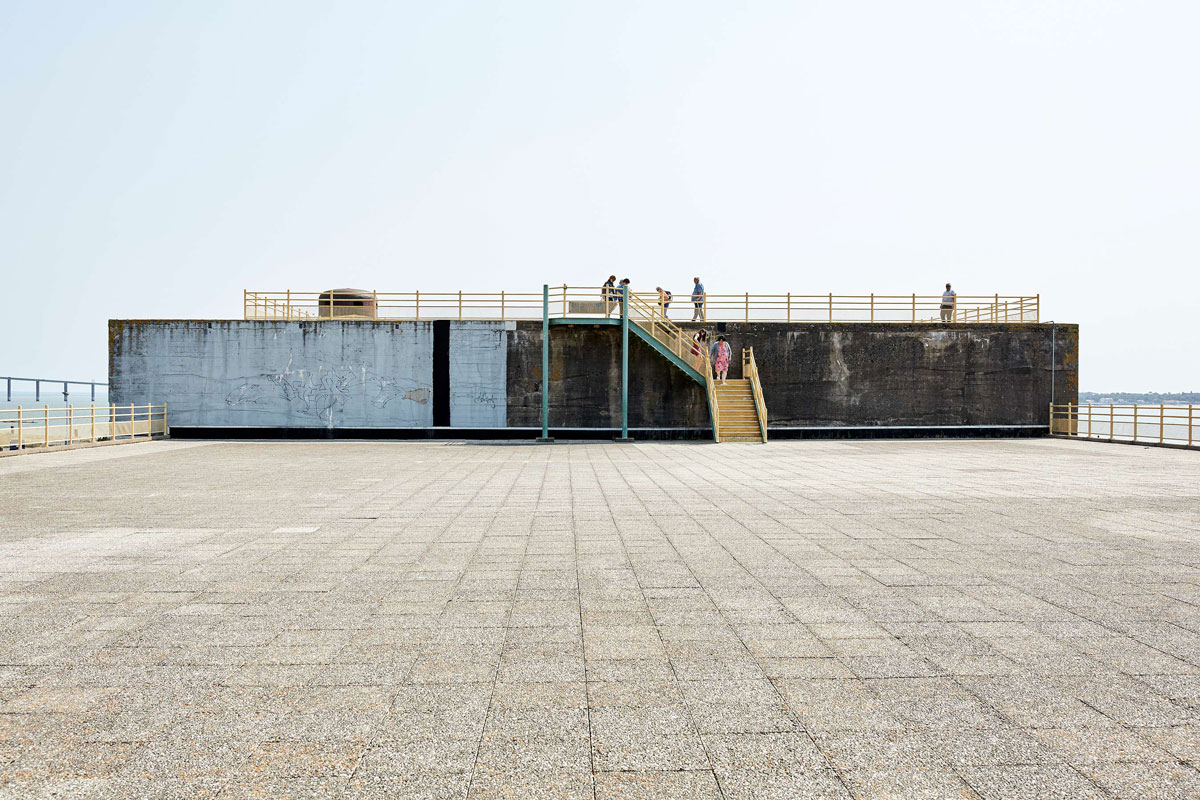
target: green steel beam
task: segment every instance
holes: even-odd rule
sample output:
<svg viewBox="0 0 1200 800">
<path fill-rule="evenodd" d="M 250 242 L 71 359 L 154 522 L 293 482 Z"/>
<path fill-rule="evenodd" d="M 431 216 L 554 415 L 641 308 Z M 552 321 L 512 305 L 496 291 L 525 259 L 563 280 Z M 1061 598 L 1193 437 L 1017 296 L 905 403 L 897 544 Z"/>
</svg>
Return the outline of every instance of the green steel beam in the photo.
<svg viewBox="0 0 1200 800">
<path fill-rule="evenodd" d="M 622 292 L 621 315 L 621 334 L 622 340 L 621 363 L 621 434 L 620 441 L 630 441 L 628 434 L 628 367 L 629 323 L 628 303 L 630 287 L 625 285 Z"/>
<path fill-rule="evenodd" d="M 549 298 L 548 285 L 544 285 L 543 290 L 542 358 L 542 435 L 537 441 L 544 442 L 554 442 L 549 435 L 549 350 L 550 343 L 549 330 L 550 323 L 549 308 Z"/>
<path fill-rule="evenodd" d="M 619 319 L 598 317 L 554 317 L 549 320 L 550 326 L 560 326 L 564 325 L 571 326 L 618 326 L 622 323 Z"/>
</svg>

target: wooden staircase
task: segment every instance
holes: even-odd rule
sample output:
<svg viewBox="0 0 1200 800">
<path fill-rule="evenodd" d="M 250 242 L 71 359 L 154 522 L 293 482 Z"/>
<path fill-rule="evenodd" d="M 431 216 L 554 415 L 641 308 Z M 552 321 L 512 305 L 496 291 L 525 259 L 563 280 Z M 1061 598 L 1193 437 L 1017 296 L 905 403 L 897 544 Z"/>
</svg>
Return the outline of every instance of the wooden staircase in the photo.
<svg viewBox="0 0 1200 800">
<path fill-rule="evenodd" d="M 750 378 L 728 380 L 723 384 L 714 380 L 715 397 L 719 408 L 718 435 L 718 442 L 764 442 Z"/>
<path fill-rule="evenodd" d="M 743 349 L 742 379 L 729 380 L 720 385 L 713 377 L 712 365 L 707 350 L 697 347 L 687 334 L 663 315 L 660 309 L 631 294 L 625 305 L 629 318 L 629 329 L 694 380 L 706 388 L 715 442 L 767 442 L 766 426 L 767 414 L 752 348 Z"/>
</svg>

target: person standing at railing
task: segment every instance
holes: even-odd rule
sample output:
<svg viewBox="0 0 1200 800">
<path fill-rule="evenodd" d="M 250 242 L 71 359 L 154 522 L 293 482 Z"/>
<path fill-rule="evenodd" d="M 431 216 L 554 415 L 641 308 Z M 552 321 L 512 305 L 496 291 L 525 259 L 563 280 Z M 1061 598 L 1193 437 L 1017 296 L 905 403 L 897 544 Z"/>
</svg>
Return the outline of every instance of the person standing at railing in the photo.
<svg viewBox="0 0 1200 800">
<path fill-rule="evenodd" d="M 664 318 L 666 318 L 670 303 L 673 296 L 671 292 L 660 287 L 656 287 L 656 291 L 658 292 L 658 299 L 661 312 Z"/>
<path fill-rule="evenodd" d="M 618 285 L 615 296 L 617 303 L 622 307 L 630 291 L 630 278 L 623 278 Z"/>
<path fill-rule="evenodd" d="M 713 368 L 717 378 L 721 385 L 725 383 L 731 360 L 731 348 L 724 336 L 718 336 L 717 340 L 712 347 L 710 353 L 713 363 Z"/>
<path fill-rule="evenodd" d="M 952 289 L 950 283 L 947 283 L 942 298 L 940 308 L 940 316 L 942 322 L 952 322 L 954 318 L 954 314 L 956 307 L 956 294 Z"/>
<path fill-rule="evenodd" d="M 694 277 L 694 287 L 691 296 L 694 307 L 693 322 L 700 321 L 705 321 L 705 289 L 699 277 Z"/>
<path fill-rule="evenodd" d="M 602 290 L 602 300 L 604 303 L 606 316 L 610 316 L 612 311 L 617 303 L 617 293 L 615 285 L 617 279 L 615 275 L 611 275 L 603 285 Z"/>
</svg>

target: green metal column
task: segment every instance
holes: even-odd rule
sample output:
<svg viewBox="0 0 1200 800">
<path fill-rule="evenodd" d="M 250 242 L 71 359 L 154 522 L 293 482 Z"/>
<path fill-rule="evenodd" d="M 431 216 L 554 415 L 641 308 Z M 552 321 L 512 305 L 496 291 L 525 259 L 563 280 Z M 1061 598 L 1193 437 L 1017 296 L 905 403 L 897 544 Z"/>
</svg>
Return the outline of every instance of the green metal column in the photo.
<svg viewBox="0 0 1200 800">
<path fill-rule="evenodd" d="M 627 284 L 623 286 L 621 316 L 621 435 L 616 441 L 625 442 L 633 441 L 628 437 L 628 359 L 629 337 L 629 325 L 628 302 L 631 286 Z"/>
<path fill-rule="evenodd" d="M 543 294 L 542 357 L 542 435 L 536 441 L 543 442 L 554 442 L 548 434 L 549 406 L 549 347 L 550 343 L 549 328 L 549 296 L 548 285 L 543 285 Z"/>
</svg>

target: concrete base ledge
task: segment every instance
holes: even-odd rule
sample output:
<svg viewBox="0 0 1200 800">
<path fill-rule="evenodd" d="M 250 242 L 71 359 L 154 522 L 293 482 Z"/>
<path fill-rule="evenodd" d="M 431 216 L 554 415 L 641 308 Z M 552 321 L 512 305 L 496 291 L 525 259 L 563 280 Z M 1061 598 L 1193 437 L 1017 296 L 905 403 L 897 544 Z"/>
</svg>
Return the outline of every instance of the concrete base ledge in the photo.
<svg viewBox="0 0 1200 800">
<path fill-rule="evenodd" d="M 304 440 L 330 439 L 403 440 L 495 440 L 536 439 L 541 436 L 541 427 L 473 428 L 446 427 L 402 428 L 246 427 L 172 426 L 170 432 L 173 439 L 281 439 Z M 768 428 L 768 439 L 884 439 L 907 438 L 1021 438 L 1047 436 L 1046 425 L 966 425 L 962 426 L 793 426 Z M 702 428 L 629 428 L 630 437 L 637 441 L 712 440 L 711 430 Z M 549 435 L 554 440 L 611 440 L 620 434 L 620 428 L 550 428 Z"/>
</svg>

